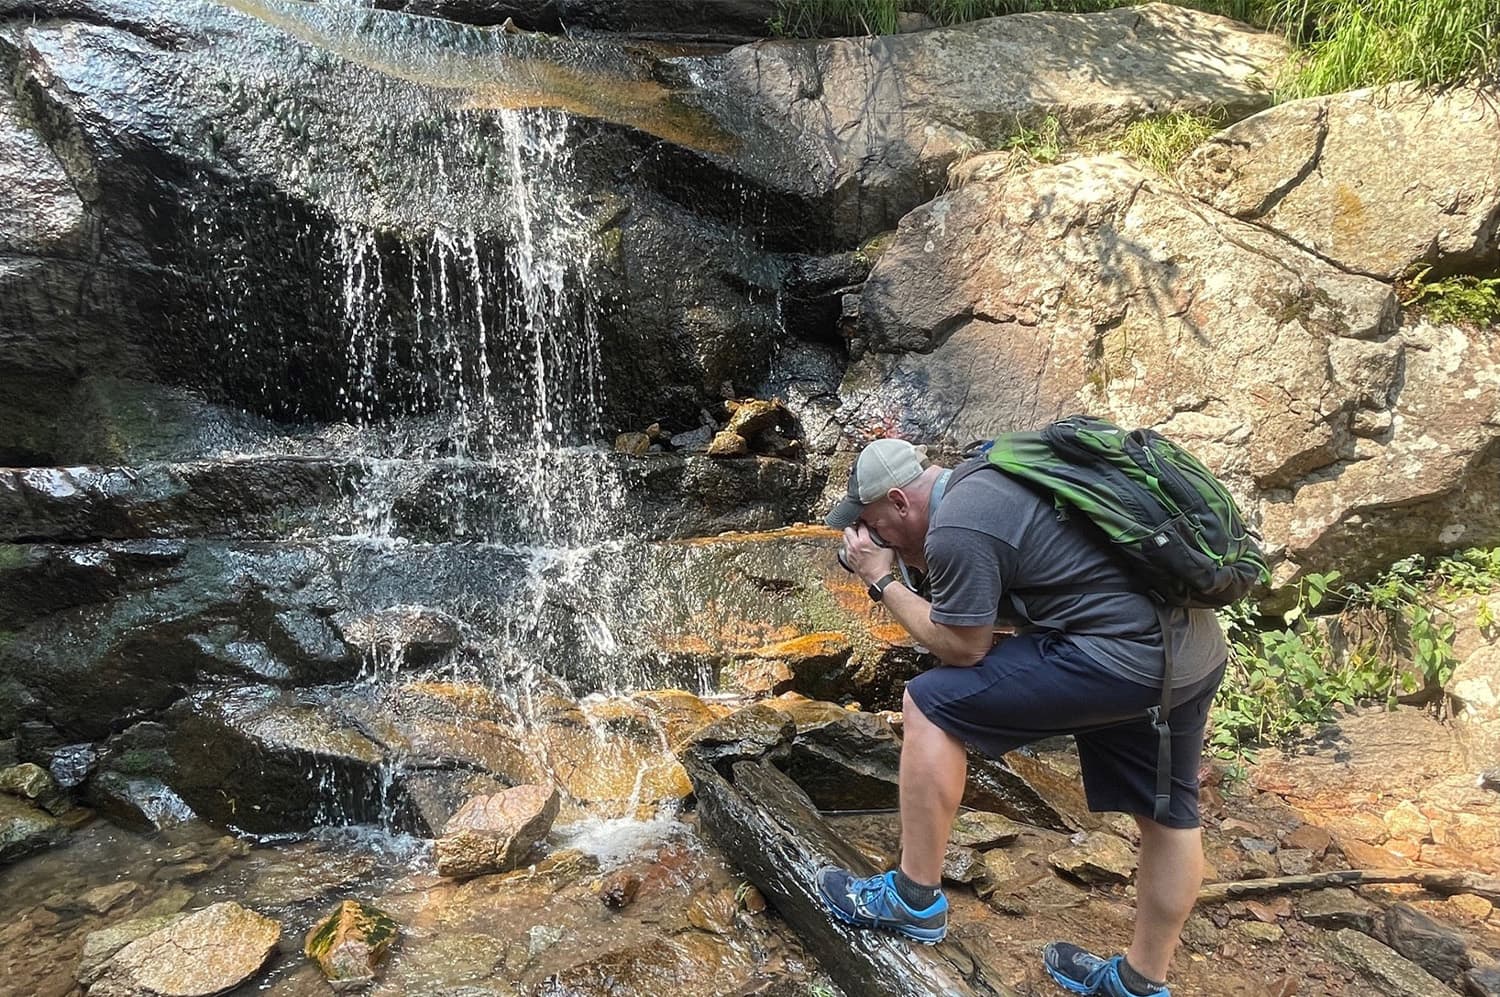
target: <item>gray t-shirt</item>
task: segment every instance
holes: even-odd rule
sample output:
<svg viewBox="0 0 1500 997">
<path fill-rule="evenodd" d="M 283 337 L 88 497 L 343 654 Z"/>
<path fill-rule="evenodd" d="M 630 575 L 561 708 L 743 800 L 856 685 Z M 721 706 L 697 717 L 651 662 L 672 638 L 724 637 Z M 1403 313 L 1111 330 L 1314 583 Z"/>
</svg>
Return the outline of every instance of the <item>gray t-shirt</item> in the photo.
<svg viewBox="0 0 1500 997">
<path fill-rule="evenodd" d="M 1055 506 L 1031 489 L 999 471 L 984 468 L 966 475 L 945 492 L 932 516 L 925 543 L 933 622 L 956 626 L 977 626 L 1000 622 L 1028 630 L 1055 630 L 1108 670 L 1136 682 L 1160 686 L 1164 665 L 1161 632 L 1155 604 L 1148 597 L 1128 592 L 1077 594 L 1026 593 L 1027 587 L 1093 585 L 1105 588 L 1131 585 L 1125 567 L 1090 530 L 1059 519 Z M 1226 660 L 1227 650 L 1220 624 L 1212 610 L 1164 609 L 1174 652 L 1174 687 L 1186 686 L 1207 677 Z"/>
</svg>

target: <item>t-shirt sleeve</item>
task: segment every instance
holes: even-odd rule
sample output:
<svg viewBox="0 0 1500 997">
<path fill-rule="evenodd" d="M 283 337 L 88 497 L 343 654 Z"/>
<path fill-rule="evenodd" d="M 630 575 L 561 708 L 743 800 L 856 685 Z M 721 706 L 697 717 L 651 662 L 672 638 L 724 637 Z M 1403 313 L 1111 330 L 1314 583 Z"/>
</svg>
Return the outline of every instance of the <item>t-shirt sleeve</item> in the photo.
<svg viewBox="0 0 1500 997">
<path fill-rule="evenodd" d="M 1015 550 L 1003 541 L 979 531 L 953 526 L 933 528 L 927 535 L 925 549 L 932 599 L 931 622 L 953 626 L 978 626 L 992 624 L 996 619 L 1001 595 L 1014 576 Z"/>
</svg>

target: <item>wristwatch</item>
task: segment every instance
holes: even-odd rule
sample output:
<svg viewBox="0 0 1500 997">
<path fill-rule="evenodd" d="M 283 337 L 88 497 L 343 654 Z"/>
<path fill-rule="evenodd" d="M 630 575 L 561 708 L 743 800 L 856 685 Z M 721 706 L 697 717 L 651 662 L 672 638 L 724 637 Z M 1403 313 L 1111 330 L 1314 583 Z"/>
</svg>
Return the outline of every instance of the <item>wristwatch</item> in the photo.
<svg viewBox="0 0 1500 997">
<path fill-rule="evenodd" d="M 898 580 L 896 576 L 893 572 L 888 572 L 867 587 L 867 592 L 869 596 L 873 601 L 878 603 L 882 601 L 884 592 L 889 585 Z"/>
</svg>

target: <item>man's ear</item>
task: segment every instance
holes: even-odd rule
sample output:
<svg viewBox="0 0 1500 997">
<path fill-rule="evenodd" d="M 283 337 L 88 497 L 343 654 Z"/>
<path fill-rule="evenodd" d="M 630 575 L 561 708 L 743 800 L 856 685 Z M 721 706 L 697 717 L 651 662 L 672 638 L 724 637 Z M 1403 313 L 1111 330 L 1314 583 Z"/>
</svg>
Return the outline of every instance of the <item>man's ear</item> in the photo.
<svg viewBox="0 0 1500 997">
<path fill-rule="evenodd" d="M 893 509 L 903 516 L 910 507 L 909 499 L 900 488 L 893 488 L 888 491 L 887 496 L 892 505 Z"/>
</svg>

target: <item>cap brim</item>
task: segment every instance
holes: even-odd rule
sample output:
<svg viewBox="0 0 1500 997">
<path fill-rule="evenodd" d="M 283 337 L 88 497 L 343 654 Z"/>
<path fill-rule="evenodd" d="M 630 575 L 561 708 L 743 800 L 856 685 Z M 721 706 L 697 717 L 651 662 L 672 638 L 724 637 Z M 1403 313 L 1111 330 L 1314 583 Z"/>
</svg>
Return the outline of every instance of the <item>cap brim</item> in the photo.
<svg viewBox="0 0 1500 997">
<path fill-rule="evenodd" d="M 865 506 L 852 498 L 846 496 L 832 508 L 825 518 L 825 524 L 830 527 L 841 529 L 847 528 L 857 522 Z"/>
</svg>

